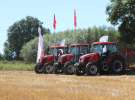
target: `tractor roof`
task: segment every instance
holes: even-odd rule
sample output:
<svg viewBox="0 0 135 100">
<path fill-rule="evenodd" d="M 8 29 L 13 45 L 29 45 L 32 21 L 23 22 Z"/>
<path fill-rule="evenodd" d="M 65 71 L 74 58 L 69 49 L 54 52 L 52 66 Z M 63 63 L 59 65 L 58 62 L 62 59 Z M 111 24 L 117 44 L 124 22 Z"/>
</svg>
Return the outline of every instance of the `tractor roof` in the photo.
<svg viewBox="0 0 135 100">
<path fill-rule="evenodd" d="M 94 42 L 91 44 L 97 44 L 102 45 L 115 44 L 114 42 Z"/>
<path fill-rule="evenodd" d="M 64 46 L 56 45 L 52 45 L 54 46 L 50 46 L 50 48 L 66 48 L 68 46 Z"/>
<path fill-rule="evenodd" d="M 69 45 L 72 47 L 76 47 L 77 45 L 77 47 L 82 46 L 88 46 L 90 44 L 84 43 L 86 44 L 81 43 L 83 44 L 73 44 Z"/>
</svg>

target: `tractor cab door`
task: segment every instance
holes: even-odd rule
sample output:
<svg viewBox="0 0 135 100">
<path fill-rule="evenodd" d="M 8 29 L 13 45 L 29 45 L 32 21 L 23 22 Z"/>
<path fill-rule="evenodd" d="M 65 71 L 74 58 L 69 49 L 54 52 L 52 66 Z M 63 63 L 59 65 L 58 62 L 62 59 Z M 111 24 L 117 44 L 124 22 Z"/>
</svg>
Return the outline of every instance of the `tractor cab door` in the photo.
<svg viewBox="0 0 135 100">
<path fill-rule="evenodd" d="M 89 50 L 87 49 L 89 49 L 88 46 L 89 45 L 78 45 L 74 46 L 71 46 L 69 50 L 70 53 L 74 55 L 74 61 L 72 62 L 78 62 L 80 57 L 81 56 L 88 53 Z"/>
<path fill-rule="evenodd" d="M 85 46 L 80 46 L 79 51 L 79 58 L 81 56 L 89 53 L 89 45 L 83 45 Z"/>
<path fill-rule="evenodd" d="M 79 50 L 78 46 L 71 46 L 69 50 L 69 54 L 70 52 L 74 57 L 73 63 L 74 62 L 76 62 L 78 58 Z"/>
<path fill-rule="evenodd" d="M 108 59 L 109 57 L 118 53 L 118 50 L 116 44 L 106 44 L 108 45 L 103 45 L 102 52 L 102 57 L 100 58 L 104 59 Z"/>
</svg>

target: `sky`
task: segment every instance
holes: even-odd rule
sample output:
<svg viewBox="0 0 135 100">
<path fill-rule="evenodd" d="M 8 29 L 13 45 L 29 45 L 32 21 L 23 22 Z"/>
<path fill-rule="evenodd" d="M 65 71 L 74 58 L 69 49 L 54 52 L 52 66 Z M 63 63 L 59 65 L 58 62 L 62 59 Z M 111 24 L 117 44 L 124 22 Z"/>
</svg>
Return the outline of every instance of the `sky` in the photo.
<svg viewBox="0 0 135 100">
<path fill-rule="evenodd" d="M 111 26 L 112 25 L 108 22 L 107 21 L 107 16 L 105 10 L 106 10 L 106 6 L 109 4 L 109 0 L 1 0 L 0 3 L 0 53 L 3 53 L 4 43 L 7 39 L 7 31 L 10 25 L 11 26 L 14 22 L 18 21 L 27 16 L 32 16 L 37 18 L 42 22 L 44 27 L 49 28 L 53 33 L 53 17 L 55 12 L 57 23 L 56 33 L 57 32 L 68 30 L 74 28 L 73 19 L 74 9 L 76 9 L 77 19 L 77 28 L 86 28 L 96 26 L 103 26 L 103 25 L 107 26 Z"/>
</svg>

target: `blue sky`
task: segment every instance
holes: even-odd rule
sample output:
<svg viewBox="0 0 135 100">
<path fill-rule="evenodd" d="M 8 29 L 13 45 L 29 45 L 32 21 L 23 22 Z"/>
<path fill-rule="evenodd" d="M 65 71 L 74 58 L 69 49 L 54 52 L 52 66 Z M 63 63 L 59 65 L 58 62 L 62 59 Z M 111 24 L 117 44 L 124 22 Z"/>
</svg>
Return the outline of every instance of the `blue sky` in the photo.
<svg viewBox="0 0 135 100">
<path fill-rule="evenodd" d="M 43 26 L 50 29 L 52 33 L 53 31 L 53 24 L 52 26 L 53 21 L 53 17 L 54 13 L 55 13 L 57 21 L 57 27 L 56 32 L 63 31 L 69 29 L 73 29 L 73 13 L 74 9 L 76 9 L 77 17 L 77 28 L 86 28 L 96 26 L 101 26 L 105 25 L 107 26 L 111 26 L 110 23 L 107 22 L 107 16 L 105 12 L 106 7 L 109 3 L 109 0 L 1 0 L 0 3 L 0 13 L 1 11 L 0 18 L 0 52 L 3 52 L 3 45 L 4 43 L 7 39 L 7 31 L 8 27 L 12 25 L 14 22 L 18 21 L 23 18 L 27 16 L 32 16 L 37 18 L 43 22 Z"/>
</svg>

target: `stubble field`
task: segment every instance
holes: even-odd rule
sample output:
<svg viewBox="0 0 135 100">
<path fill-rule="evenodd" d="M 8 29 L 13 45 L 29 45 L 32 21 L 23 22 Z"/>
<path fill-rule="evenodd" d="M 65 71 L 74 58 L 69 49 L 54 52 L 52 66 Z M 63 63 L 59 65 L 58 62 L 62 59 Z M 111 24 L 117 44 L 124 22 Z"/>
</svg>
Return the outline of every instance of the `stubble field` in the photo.
<svg viewBox="0 0 135 100">
<path fill-rule="evenodd" d="M 71 75 L 73 76 L 67 75 L 53 75 L 55 74 L 50 75 L 40 74 L 36 74 L 32 71 L 0 71 L 0 100 L 135 100 L 135 76 L 126 75 L 116 76 L 79 76 Z"/>
</svg>

